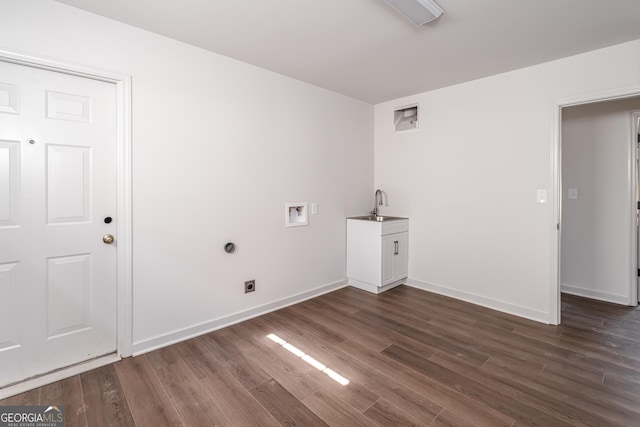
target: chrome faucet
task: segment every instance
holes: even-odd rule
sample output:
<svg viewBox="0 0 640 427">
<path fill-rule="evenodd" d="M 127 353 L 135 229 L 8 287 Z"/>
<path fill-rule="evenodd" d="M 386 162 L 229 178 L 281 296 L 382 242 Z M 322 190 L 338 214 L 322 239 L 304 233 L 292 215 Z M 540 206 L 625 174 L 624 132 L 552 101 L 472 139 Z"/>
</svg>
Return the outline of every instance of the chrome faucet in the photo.
<svg viewBox="0 0 640 427">
<path fill-rule="evenodd" d="M 382 191 L 378 188 L 375 193 L 375 198 L 374 207 L 372 211 L 371 212 L 372 215 L 378 216 L 378 206 L 382 206 L 383 204 L 383 200 Z"/>
</svg>

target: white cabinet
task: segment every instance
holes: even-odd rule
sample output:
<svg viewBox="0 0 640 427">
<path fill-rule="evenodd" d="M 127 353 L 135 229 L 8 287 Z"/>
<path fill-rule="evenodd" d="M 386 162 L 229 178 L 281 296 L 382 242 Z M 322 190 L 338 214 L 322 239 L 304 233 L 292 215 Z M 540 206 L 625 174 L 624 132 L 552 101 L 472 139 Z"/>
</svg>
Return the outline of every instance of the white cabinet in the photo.
<svg viewBox="0 0 640 427">
<path fill-rule="evenodd" d="M 401 284 L 408 274 L 408 219 L 399 219 L 380 222 L 360 219 L 347 219 L 347 275 L 350 285 L 376 294 Z"/>
</svg>

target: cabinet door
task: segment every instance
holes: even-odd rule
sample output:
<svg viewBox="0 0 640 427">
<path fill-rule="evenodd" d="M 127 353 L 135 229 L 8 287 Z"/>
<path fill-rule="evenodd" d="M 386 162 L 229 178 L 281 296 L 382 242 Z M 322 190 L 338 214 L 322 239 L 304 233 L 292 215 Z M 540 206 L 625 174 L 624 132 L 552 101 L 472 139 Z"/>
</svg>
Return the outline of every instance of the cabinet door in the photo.
<svg viewBox="0 0 640 427">
<path fill-rule="evenodd" d="M 395 268 L 396 260 L 396 256 L 395 254 L 396 250 L 397 234 L 392 234 L 390 235 L 382 236 L 382 270 L 381 274 L 382 276 L 381 285 L 383 286 L 393 282 L 396 280 Z"/>
<path fill-rule="evenodd" d="M 408 277 L 408 233 L 399 233 L 394 235 L 395 239 L 398 243 L 398 252 L 395 256 L 395 270 L 394 279 L 397 280 L 402 279 Z"/>
</svg>

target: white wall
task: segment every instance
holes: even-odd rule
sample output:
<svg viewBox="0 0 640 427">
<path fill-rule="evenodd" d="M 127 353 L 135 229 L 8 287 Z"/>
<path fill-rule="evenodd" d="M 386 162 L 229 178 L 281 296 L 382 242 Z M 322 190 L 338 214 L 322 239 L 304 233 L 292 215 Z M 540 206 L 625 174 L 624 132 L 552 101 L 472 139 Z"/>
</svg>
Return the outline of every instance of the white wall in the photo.
<svg viewBox="0 0 640 427">
<path fill-rule="evenodd" d="M 562 174 L 563 190 L 562 213 L 562 290 L 569 293 L 624 304 L 628 303 L 629 289 L 632 269 L 636 268 L 632 258 L 631 239 L 636 227 L 632 229 L 631 188 L 628 175 L 632 140 L 631 110 L 640 108 L 640 98 L 634 98 L 617 101 L 596 103 L 562 109 Z M 567 191 L 571 188 L 578 190 L 578 200 L 569 199 Z"/>
<path fill-rule="evenodd" d="M 133 75 L 133 284 L 134 350 L 139 352 L 258 311 L 266 303 L 272 308 L 298 294 L 332 289 L 345 283 L 345 217 L 369 211 L 373 194 L 373 107 L 368 104 L 175 41 L 134 28 L 48 0 L 3 0 L 0 4 L 0 46 Z M 320 214 L 310 217 L 309 226 L 284 229 L 284 206 L 286 201 L 318 202 Z M 257 279 L 257 292 L 244 295 L 243 281 Z M 226 241 L 234 241 L 239 249 L 232 256 L 222 250 Z"/>
<path fill-rule="evenodd" d="M 551 147 L 554 105 L 558 100 L 640 84 L 640 40 L 380 104 L 375 106 L 375 186 L 388 192 L 389 205 L 383 213 L 410 216 L 410 281 L 413 285 L 542 321 L 551 321 L 551 239 L 557 237 L 550 227 L 553 216 L 548 204 L 536 204 L 536 190 L 551 188 Z M 393 129 L 393 109 L 414 103 L 420 104 L 420 130 L 396 135 Z"/>
</svg>

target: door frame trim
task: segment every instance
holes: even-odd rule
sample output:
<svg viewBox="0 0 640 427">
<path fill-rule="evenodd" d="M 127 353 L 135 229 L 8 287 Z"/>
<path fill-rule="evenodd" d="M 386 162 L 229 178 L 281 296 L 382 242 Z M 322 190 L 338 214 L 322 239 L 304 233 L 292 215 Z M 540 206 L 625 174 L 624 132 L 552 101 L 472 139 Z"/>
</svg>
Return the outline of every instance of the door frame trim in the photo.
<svg viewBox="0 0 640 427">
<path fill-rule="evenodd" d="M 562 225 L 561 221 L 562 215 L 562 173 L 561 168 L 562 156 L 562 108 L 598 102 L 624 99 L 640 95 L 640 85 L 633 86 L 561 99 L 555 100 L 551 108 L 551 132 L 552 130 L 550 155 L 551 171 L 551 189 L 549 198 L 551 211 L 550 220 L 550 280 L 549 303 L 549 323 L 554 325 L 561 324 L 561 291 L 560 287 L 561 279 L 561 235 Z M 633 295 L 637 293 L 637 289 L 629 289 L 629 300 L 630 306 Z M 629 175 L 635 169 L 635 165 L 629 165 Z M 632 245 L 638 239 L 632 238 L 630 244 Z M 632 249 L 632 255 L 638 249 Z M 637 260 L 631 263 L 637 266 Z M 632 191 L 636 186 L 632 183 Z M 630 175 L 629 180 L 634 181 Z"/>
<path fill-rule="evenodd" d="M 133 332 L 132 325 L 132 186 L 131 103 L 131 76 L 113 71 L 100 69 L 34 54 L 0 48 L 0 61 L 102 81 L 115 84 L 116 90 L 117 137 L 116 142 L 116 195 L 117 209 L 116 213 L 118 220 L 116 226 L 117 246 L 116 271 L 117 291 L 117 354 L 120 358 L 132 355 Z"/>
<path fill-rule="evenodd" d="M 640 115 L 640 109 L 629 110 L 629 115 L 631 120 L 630 151 L 630 166 L 629 173 L 630 175 L 632 208 L 631 213 L 632 233 L 632 241 L 631 264 L 634 269 L 631 273 L 629 296 L 629 305 L 637 306 L 640 297 L 638 284 L 639 277 L 637 273 L 640 268 L 640 264 L 638 260 L 638 204 L 638 175 L 638 163 L 639 159 L 638 146 L 638 136 L 640 129 L 637 125 Z"/>
<path fill-rule="evenodd" d="M 638 276 L 637 272 L 639 267 L 638 262 L 638 231 L 637 226 L 638 202 L 637 198 L 638 174 L 638 152 L 637 148 L 638 144 L 637 135 L 637 131 L 635 123 L 637 117 L 640 117 L 640 109 L 628 110 L 628 117 L 631 122 L 629 140 L 630 138 L 629 149 L 629 170 L 628 168 L 630 187 L 630 198 L 631 204 L 630 208 L 631 217 L 630 226 L 632 231 L 631 236 L 631 240 L 630 263 L 632 270 L 629 275 L 629 289 L 627 306 L 638 306 Z"/>
</svg>

